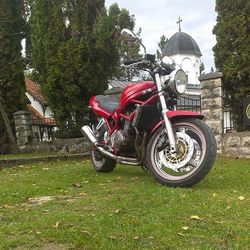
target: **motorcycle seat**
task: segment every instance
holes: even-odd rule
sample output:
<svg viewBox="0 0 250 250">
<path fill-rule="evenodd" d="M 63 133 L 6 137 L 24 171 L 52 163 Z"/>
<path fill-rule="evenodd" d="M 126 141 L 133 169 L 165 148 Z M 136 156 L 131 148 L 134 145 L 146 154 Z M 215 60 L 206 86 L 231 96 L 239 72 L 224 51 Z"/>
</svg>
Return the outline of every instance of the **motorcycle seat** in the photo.
<svg viewBox="0 0 250 250">
<path fill-rule="evenodd" d="M 118 100 L 111 97 L 102 95 L 97 95 L 95 99 L 96 101 L 99 105 L 101 107 L 107 111 L 112 114 L 114 111 L 118 106 L 119 105 L 119 101 Z"/>
</svg>

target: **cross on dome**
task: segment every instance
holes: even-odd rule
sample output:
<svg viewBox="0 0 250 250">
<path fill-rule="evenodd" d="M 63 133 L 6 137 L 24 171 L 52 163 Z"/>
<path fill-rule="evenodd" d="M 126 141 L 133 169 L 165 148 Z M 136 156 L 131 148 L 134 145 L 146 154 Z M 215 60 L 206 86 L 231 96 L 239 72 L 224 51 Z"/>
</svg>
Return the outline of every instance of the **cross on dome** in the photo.
<svg viewBox="0 0 250 250">
<path fill-rule="evenodd" d="M 179 33 L 181 30 L 181 22 L 183 21 L 179 16 L 179 20 L 178 18 L 177 24 L 179 24 Z"/>
</svg>

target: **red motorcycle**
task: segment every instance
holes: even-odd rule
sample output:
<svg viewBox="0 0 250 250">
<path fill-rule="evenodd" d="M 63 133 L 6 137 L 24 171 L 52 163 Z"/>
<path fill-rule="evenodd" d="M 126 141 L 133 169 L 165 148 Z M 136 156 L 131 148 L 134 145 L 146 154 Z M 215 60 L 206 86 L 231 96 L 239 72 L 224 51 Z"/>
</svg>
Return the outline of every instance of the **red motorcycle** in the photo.
<svg viewBox="0 0 250 250">
<path fill-rule="evenodd" d="M 136 84 L 128 84 L 122 92 L 120 100 L 107 96 L 101 95 L 93 96 L 90 100 L 90 105 L 93 111 L 98 118 L 99 122 L 95 127 L 83 126 L 82 131 L 92 144 L 91 158 L 94 168 L 99 172 L 109 172 L 113 170 L 117 163 L 142 166 L 149 169 L 157 181 L 164 185 L 175 187 L 190 187 L 202 180 L 208 173 L 212 167 L 216 156 L 216 141 L 212 130 L 202 121 L 203 115 L 190 111 L 176 110 L 177 97 L 185 93 L 187 81 L 187 77 L 185 73 L 182 69 L 175 69 L 176 66 L 170 58 L 165 58 L 159 63 L 155 60 L 155 56 L 150 54 L 145 53 L 142 59 L 128 61 L 123 64 L 129 67 L 133 67 L 137 66 L 150 72 L 154 81 L 146 81 Z M 130 30 L 124 29 L 121 33 L 126 41 L 130 43 L 138 41 L 143 45 L 138 37 Z"/>
</svg>

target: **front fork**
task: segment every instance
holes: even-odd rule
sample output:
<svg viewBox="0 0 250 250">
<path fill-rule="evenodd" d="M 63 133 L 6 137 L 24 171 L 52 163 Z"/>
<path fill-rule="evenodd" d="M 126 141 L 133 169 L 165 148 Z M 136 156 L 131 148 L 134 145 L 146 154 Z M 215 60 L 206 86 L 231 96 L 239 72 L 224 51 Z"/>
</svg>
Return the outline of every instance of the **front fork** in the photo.
<svg viewBox="0 0 250 250">
<path fill-rule="evenodd" d="M 166 102 L 163 91 L 161 79 L 158 72 L 157 74 L 156 72 L 155 77 L 156 83 L 159 97 L 162 109 L 162 114 L 167 132 L 169 140 L 170 145 L 170 149 L 171 153 L 177 152 L 176 151 L 176 144 L 175 137 L 172 125 L 169 118 L 168 119 L 167 112 L 169 111 L 167 107 Z"/>
</svg>

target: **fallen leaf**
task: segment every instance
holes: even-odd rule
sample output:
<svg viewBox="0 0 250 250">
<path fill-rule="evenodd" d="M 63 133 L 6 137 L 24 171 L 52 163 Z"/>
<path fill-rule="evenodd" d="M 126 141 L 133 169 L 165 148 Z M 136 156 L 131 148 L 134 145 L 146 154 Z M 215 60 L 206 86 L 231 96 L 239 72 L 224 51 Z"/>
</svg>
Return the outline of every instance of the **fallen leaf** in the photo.
<svg viewBox="0 0 250 250">
<path fill-rule="evenodd" d="M 81 192 L 83 193 L 78 194 L 81 196 L 86 196 L 88 194 Z"/>
<path fill-rule="evenodd" d="M 116 239 L 116 237 L 114 236 L 109 236 L 110 239 Z"/>
<path fill-rule="evenodd" d="M 190 228 L 186 226 L 183 226 L 182 229 L 184 230 L 188 230 Z"/>
<path fill-rule="evenodd" d="M 199 216 L 195 215 L 194 215 L 189 218 L 196 220 L 201 220 Z"/>
<path fill-rule="evenodd" d="M 41 170 L 46 171 L 50 170 L 48 169 L 50 168 L 45 168 L 45 167 Z"/>
<path fill-rule="evenodd" d="M 114 213 L 119 213 L 120 210 L 118 209 L 114 211 L 116 212 Z"/>
<path fill-rule="evenodd" d="M 89 236 L 91 236 L 91 233 L 88 231 L 82 231 L 82 233 L 87 234 Z"/>
<path fill-rule="evenodd" d="M 220 221 L 216 221 L 217 224 L 222 224 L 224 223 Z"/>
<path fill-rule="evenodd" d="M 36 231 L 36 235 L 37 233 L 38 235 L 42 233 L 40 231 Z"/>
<path fill-rule="evenodd" d="M 177 233 L 177 235 L 182 237 L 186 237 L 186 235 L 182 233 Z"/>
<path fill-rule="evenodd" d="M 205 220 L 196 215 L 194 215 L 190 217 L 190 219 L 198 221 L 200 221 L 207 222 Z"/>
<path fill-rule="evenodd" d="M 140 238 L 141 237 L 136 236 L 132 238 L 136 240 Z"/>
<path fill-rule="evenodd" d="M 245 197 L 243 196 L 239 196 L 239 200 L 241 200 L 241 201 L 245 199 Z"/>
<path fill-rule="evenodd" d="M 82 184 L 80 183 L 76 183 L 72 184 L 72 187 L 79 188 L 83 187 L 82 186 Z"/>
<path fill-rule="evenodd" d="M 243 239 L 243 238 L 239 236 L 236 236 L 233 238 L 237 241 L 242 241 Z"/>
<path fill-rule="evenodd" d="M 60 223 L 61 222 L 56 222 L 55 226 L 54 224 L 53 227 L 57 229 L 59 227 Z"/>
</svg>

